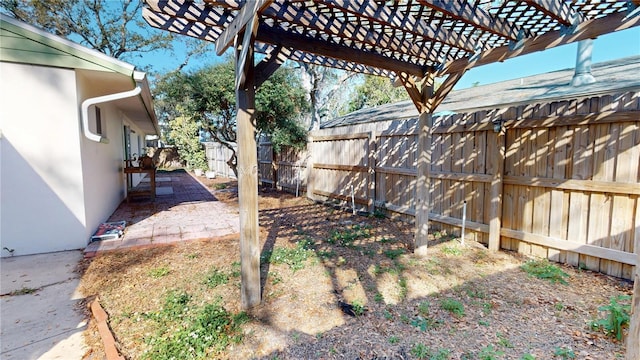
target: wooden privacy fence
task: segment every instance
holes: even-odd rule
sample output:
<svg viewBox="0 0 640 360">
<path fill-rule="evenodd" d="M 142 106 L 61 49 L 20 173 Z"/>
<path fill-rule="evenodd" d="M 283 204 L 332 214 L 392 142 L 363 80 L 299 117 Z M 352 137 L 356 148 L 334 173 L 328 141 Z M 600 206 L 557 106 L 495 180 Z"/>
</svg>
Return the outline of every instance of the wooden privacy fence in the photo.
<svg viewBox="0 0 640 360">
<path fill-rule="evenodd" d="M 259 179 L 263 186 L 268 186 L 300 195 L 306 193 L 307 179 L 307 152 L 297 150 L 293 148 L 286 148 L 279 152 L 275 152 L 271 142 L 261 139 L 258 145 L 258 155 Z"/>
<path fill-rule="evenodd" d="M 539 256 L 631 280 L 640 244 L 640 102 L 637 91 L 622 94 L 515 107 L 435 118 L 432 133 L 432 163 L 429 170 L 430 198 L 430 224 L 432 228 L 458 234 L 462 221 L 462 211 L 466 201 L 466 227 L 477 241 L 488 243 L 491 219 L 500 220 L 499 235 L 501 248 Z M 417 147 L 416 119 L 392 122 L 382 131 L 373 123 L 369 132 L 362 125 L 352 134 L 336 134 L 337 128 L 314 132 L 309 144 L 308 196 L 315 198 L 351 202 L 352 190 L 355 202 L 371 211 L 376 207 L 411 217 L 415 214 Z M 354 131 L 345 126 L 342 131 Z"/>
<path fill-rule="evenodd" d="M 210 171 L 214 171 L 216 174 L 216 176 L 231 178 L 236 178 L 235 174 L 226 162 L 232 157 L 232 151 L 228 148 L 220 143 L 212 142 L 205 142 L 205 152 L 209 169 Z M 237 150 L 237 147 L 234 143 L 233 147 Z"/>
</svg>

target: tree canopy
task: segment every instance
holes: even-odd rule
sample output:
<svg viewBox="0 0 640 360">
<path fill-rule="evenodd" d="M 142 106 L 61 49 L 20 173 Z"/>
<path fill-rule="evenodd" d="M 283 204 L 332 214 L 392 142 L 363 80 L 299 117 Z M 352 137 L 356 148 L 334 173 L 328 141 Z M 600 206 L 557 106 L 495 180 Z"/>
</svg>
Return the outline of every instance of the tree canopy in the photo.
<svg viewBox="0 0 640 360">
<path fill-rule="evenodd" d="M 377 76 L 365 75 L 364 78 L 364 82 L 355 88 L 355 92 L 349 101 L 348 108 L 349 111 L 355 111 L 363 108 L 376 106 L 388 103 L 396 102 L 409 99 L 408 95 L 404 88 L 405 87 L 394 87 L 389 79 Z"/>
<path fill-rule="evenodd" d="M 158 80 L 155 88 L 157 112 L 161 120 L 169 124 L 179 117 L 186 117 L 199 124 L 200 128 L 212 139 L 224 145 L 233 151 L 236 140 L 236 112 L 235 79 L 233 60 L 229 58 L 224 62 L 206 67 L 192 72 L 172 72 Z M 278 151 L 284 146 L 304 147 L 306 143 L 306 130 L 296 121 L 307 108 L 304 90 L 299 79 L 290 68 L 284 67 L 274 73 L 256 92 L 256 133 L 270 135 L 275 149 Z M 228 162 L 232 169 L 236 168 L 235 152 Z"/>
<path fill-rule="evenodd" d="M 153 52 L 172 52 L 176 41 L 186 44 L 187 54 L 185 62 L 179 65 L 178 69 L 184 67 L 191 56 L 201 54 L 209 43 L 183 37 L 175 37 L 170 33 L 152 28 L 143 21 L 141 14 L 143 2 L 138 0 L 0 0 L 0 11 L 17 19 L 101 52 L 109 56 L 136 64 L 142 54 Z"/>
</svg>

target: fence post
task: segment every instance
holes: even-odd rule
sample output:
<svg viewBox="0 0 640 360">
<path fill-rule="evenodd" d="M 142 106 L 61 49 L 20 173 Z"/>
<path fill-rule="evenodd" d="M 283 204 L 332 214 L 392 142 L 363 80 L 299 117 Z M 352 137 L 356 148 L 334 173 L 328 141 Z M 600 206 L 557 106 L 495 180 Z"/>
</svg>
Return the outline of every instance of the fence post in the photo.
<svg viewBox="0 0 640 360">
<path fill-rule="evenodd" d="M 494 251 L 498 251 L 500 247 L 500 234 L 502 218 L 503 179 L 505 156 L 505 140 L 506 142 L 505 130 L 501 122 L 496 125 L 497 134 L 495 132 L 496 141 L 487 141 L 488 144 L 496 144 L 491 146 L 491 150 L 490 158 L 493 163 L 492 167 L 493 171 L 490 192 L 490 212 L 489 210 L 490 222 L 488 248 Z"/>
<path fill-rule="evenodd" d="M 307 144 L 307 163 L 306 167 L 307 169 L 306 179 L 307 187 L 307 198 L 312 199 L 310 200 L 315 200 L 313 192 L 314 192 L 314 180 L 313 167 L 314 163 L 313 146 L 313 137 L 309 134 Z"/>
</svg>

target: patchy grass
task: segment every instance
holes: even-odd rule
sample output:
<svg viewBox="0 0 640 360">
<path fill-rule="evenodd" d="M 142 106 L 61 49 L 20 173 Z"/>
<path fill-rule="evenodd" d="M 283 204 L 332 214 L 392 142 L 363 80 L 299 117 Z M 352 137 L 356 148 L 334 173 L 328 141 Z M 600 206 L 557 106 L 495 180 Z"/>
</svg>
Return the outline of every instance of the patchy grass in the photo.
<svg viewBox="0 0 640 360">
<path fill-rule="evenodd" d="M 520 267 L 521 269 L 531 276 L 534 277 L 550 281 L 552 283 L 562 283 L 560 284 L 568 285 L 567 281 L 564 279 L 569 277 L 569 275 L 563 271 L 556 265 L 551 263 L 545 259 L 540 260 L 534 260 L 528 261 Z"/>
<path fill-rule="evenodd" d="M 412 226 L 387 218 L 355 216 L 271 190 L 260 197 L 261 305 L 245 313 L 241 309 L 239 246 L 237 238 L 211 239 L 186 242 L 178 245 L 106 253 L 87 262 L 81 282 L 81 291 L 87 296 L 96 295 L 110 316 L 110 324 L 122 354 L 129 359 L 202 358 L 231 359 L 257 358 L 264 359 L 377 358 L 471 359 L 553 359 L 558 343 L 578 354 L 585 350 L 591 358 L 613 359 L 624 352 L 624 344 L 607 336 L 602 329 L 589 327 L 589 321 L 608 318 L 609 310 L 598 310 L 610 303 L 610 296 L 627 295 L 632 291 L 629 286 L 604 276 L 595 276 L 590 272 L 564 268 L 560 279 L 571 280 L 571 287 L 558 288 L 557 281 L 537 281 L 519 268 L 527 262 L 515 253 L 487 251 L 481 244 L 471 242 L 458 254 L 452 254 L 453 243 L 432 237 L 427 258 L 414 255 L 411 250 L 414 232 Z M 93 327 L 88 333 L 91 348 L 98 348 L 97 330 Z M 340 304 L 349 304 L 362 315 L 350 316 L 342 311 Z M 230 196 L 227 202 L 233 207 L 237 198 Z M 443 230 L 441 238 L 450 238 Z"/>
</svg>

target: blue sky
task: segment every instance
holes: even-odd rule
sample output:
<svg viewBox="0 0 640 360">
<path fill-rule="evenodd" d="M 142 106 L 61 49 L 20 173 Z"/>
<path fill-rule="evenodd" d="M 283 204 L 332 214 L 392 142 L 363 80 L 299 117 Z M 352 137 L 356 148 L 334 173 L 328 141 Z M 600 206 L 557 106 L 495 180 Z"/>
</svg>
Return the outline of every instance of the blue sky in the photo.
<svg viewBox="0 0 640 360">
<path fill-rule="evenodd" d="M 577 44 L 573 43 L 555 48 L 507 60 L 502 63 L 497 63 L 478 67 L 468 71 L 454 88 L 461 89 L 471 87 L 476 83 L 482 85 L 552 71 L 574 67 L 577 48 Z M 599 37 L 594 41 L 593 52 L 593 63 L 616 59 L 640 54 L 640 26 Z M 136 62 L 144 66 L 148 64 L 156 72 L 165 72 L 176 68 L 184 59 L 184 49 L 179 47 L 174 54 L 165 54 L 161 56 L 155 54 Z M 222 59 L 215 56 L 212 45 L 211 50 L 206 56 L 191 60 L 185 70 L 192 70 Z"/>
<path fill-rule="evenodd" d="M 470 70 L 463 76 L 454 89 L 461 89 L 470 87 L 477 82 L 481 85 L 507 80 L 558 70 L 574 67 L 577 49 L 577 42 L 547 50 L 507 60 L 502 63 L 497 63 L 478 67 Z M 640 54 L 640 26 L 629 29 L 601 36 L 594 41 L 592 62 L 596 63 Z"/>
</svg>

